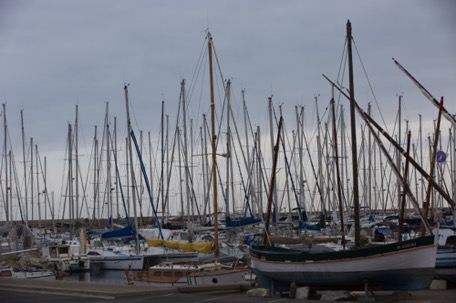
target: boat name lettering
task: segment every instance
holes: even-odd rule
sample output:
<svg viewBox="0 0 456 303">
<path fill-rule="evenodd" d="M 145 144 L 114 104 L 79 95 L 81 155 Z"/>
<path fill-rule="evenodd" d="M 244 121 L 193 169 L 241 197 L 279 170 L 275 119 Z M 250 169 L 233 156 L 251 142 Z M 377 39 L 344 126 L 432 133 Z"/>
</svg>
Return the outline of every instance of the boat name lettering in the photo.
<svg viewBox="0 0 456 303">
<path fill-rule="evenodd" d="M 398 245 L 397 248 L 398 250 L 405 249 L 417 246 L 417 242 L 409 242 L 411 243 L 401 244 L 403 245 Z"/>
</svg>

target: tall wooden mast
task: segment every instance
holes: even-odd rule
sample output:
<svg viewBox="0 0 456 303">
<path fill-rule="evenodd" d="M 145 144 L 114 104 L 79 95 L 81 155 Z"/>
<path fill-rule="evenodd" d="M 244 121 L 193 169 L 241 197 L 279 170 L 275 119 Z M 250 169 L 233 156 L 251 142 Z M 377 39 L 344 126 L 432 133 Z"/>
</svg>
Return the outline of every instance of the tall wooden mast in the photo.
<svg viewBox="0 0 456 303">
<path fill-rule="evenodd" d="M 349 84 L 350 106 L 351 131 L 352 147 L 352 162 L 353 194 L 354 211 L 355 233 L 355 245 L 356 247 L 360 246 L 360 224 L 359 220 L 360 216 L 359 199 L 358 173 L 357 154 L 356 126 L 355 106 L 354 83 L 353 70 L 352 47 L 352 30 L 350 21 L 348 19 L 347 24 L 347 34 L 346 39 L 348 55 L 349 73 Z"/>
<path fill-rule="evenodd" d="M 212 173 L 213 195 L 213 201 L 214 209 L 213 207 L 214 215 L 214 243 L 215 241 L 214 254 L 217 261 L 219 257 L 218 232 L 218 217 L 217 194 L 216 157 L 216 146 L 215 123 L 215 111 L 214 94 L 213 79 L 212 56 L 212 37 L 209 31 L 207 35 L 208 43 L 209 72 L 210 74 L 210 93 L 211 115 L 211 130 L 212 138 L 211 142 L 212 146 Z"/>
</svg>

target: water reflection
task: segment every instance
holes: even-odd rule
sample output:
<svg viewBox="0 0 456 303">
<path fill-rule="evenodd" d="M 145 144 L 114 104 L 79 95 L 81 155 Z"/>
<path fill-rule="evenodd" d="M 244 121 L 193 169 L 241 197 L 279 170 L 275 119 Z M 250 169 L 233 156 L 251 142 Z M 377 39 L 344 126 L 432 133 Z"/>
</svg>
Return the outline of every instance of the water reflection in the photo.
<svg viewBox="0 0 456 303">
<path fill-rule="evenodd" d="M 90 272 L 72 273 L 63 277 L 59 278 L 58 280 L 70 281 L 83 282 L 93 283 L 114 284 L 118 284 L 127 285 L 126 275 L 124 271 L 92 271 Z"/>
</svg>

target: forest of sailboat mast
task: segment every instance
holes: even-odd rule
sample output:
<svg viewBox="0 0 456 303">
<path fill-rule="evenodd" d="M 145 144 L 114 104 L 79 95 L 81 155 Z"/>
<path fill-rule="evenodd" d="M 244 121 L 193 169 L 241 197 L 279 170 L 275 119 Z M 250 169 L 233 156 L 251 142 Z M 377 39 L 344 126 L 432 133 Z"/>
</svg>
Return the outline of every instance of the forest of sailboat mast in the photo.
<svg viewBox="0 0 456 303">
<path fill-rule="evenodd" d="M 439 139 L 431 133 L 424 139 L 423 122 L 418 116 L 419 129 L 411 128 L 409 121 L 402 128 L 403 95 L 398 96 L 398 113 L 393 132 L 388 131 L 388 125 L 381 127 L 370 104 L 366 111 L 356 108 L 363 124 L 355 126 L 350 136 L 346 123 L 346 103 L 340 102 L 334 106 L 334 119 L 328 114 L 330 100 L 322 100 L 315 94 L 314 112 L 302 105 L 295 106 L 294 111 L 288 117 L 283 103 L 277 103 L 272 95 L 264 100 L 269 106 L 265 125 L 256 125 L 250 118 L 246 89 L 241 89 L 241 102 L 233 102 L 233 82 L 223 77 L 217 56 L 214 51 L 214 68 L 208 70 L 216 86 L 196 97 L 199 83 L 205 76 L 202 70 L 190 82 L 189 88 L 185 79 L 180 81 L 180 94 L 175 115 L 166 114 L 166 109 L 174 107 L 173 102 L 161 101 L 161 120 L 150 122 L 159 126 L 159 133 L 145 132 L 128 121 L 128 130 L 117 124 L 117 117 L 113 117 L 107 101 L 102 127 L 95 126 L 91 148 L 82 148 L 79 133 L 81 118 L 76 104 L 74 121 L 68 124 L 61 183 L 49 185 L 51 179 L 47 172 L 56 159 L 40 155 L 36 138 L 26 138 L 25 118 L 21 109 L 21 149 L 15 150 L 10 138 L 17 132 L 8 128 L 6 103 L 2 105 L 3 113 L 3 155 L 1 165 L 2 193 L 1 221 L 16 221 L 38 225 L 42 222 L 55 226 L 57 221 L 66 220 L 70 222 L 89 221 L 93 224 L 114 220 L 121 223 L 137 217 L 139 225 L 156 224 L 212 224 L 220 219 L 228 223 L 237 218 L 265 218 L 274 144 L 280 116 L 284 118 L 280 141 L 281 151 L 274 176 L 276 181 L 273 193 L 272 223 L 278 222 L 288 216 L 298 216 L 304 220 L 321 215 L 336 218 L 344 211 L 350 216 L 365 210 L 385 213 L 398 211 L 404 185 L 400 178 L 406 137 L 411 132 L 410 167 L 408 174 L 406 209 L 416 212 L 425 201 L 430 200 L 430 206 L 437 210 L 453 206 L 456 195 L 455 118 L 443 108 L 444 123 L 450 123 L 449 129 L 442 128 Z M 211 99 L 210 103 L 200 107 L 199 113 L 195 117 L 193 108 L 198 101 Z M 433 167 L 431 146 L 437 146 L 437 163 Z M 137 133 L 137 152 L 132 148 L 131 133 Z M 134 106 L 125 90 L 127 109 Z M 420 85 L 395 59 L 397 66 Z M 356 159 L 348 155 L 349 148 L 355 149 Z M 347 94 L 333 85 L 341 95 Z M 340 172 L 336 171 L 336 160 L 340 166 Z M 431 94 L 426 91 L 429 99 L 435 101 Z M 333 128 L 337 131 L 337 137 L 332 136 Z M 200 62 L 201 67 L 208 63 Z M 360 209 L 354 206 L 359 202 Z"/>
</svg>

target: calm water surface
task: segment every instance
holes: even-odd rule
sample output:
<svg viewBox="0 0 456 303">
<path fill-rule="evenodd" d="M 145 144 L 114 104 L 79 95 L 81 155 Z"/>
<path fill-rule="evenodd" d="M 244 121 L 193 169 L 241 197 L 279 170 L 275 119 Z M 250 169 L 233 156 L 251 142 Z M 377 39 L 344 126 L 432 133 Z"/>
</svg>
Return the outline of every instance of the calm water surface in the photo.
<svg viewBox="0 0 456 303">
<path fill-rule="evenodd" d="M 75 273 L 71 273 L 70 275 L 57 279 L 59 280 L 70 281 L 74 281 L 94 283 L 115 284 L 120 284 L 127 285 L 127 282 L 124 271 L 90 271 L 92 272 Z"/>
</svg>

